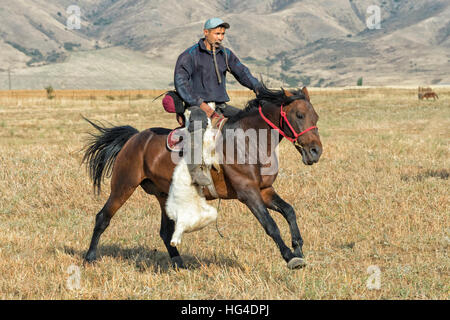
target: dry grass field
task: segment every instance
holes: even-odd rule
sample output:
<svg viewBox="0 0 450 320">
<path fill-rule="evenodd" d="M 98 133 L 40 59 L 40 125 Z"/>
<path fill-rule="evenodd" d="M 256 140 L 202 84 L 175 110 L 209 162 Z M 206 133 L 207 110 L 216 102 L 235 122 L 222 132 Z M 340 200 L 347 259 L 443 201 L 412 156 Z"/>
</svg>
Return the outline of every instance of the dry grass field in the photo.
<svg viewBox="0 0 450 320">
<path fill-rule="evenodd" d="M 439 101 L 418 101 L 416 90 L 386 89 L 360 90 L 320 90 L 311 92 L 312 102 L 321 119 L 318 124 L 324 149 L 321 160 L 313 166 L 302 165 L 301 157 L 288 141 L 282 141 L 280 148 L 281 168 L 275 187 L 280 195 L 295 208 L 300 229 L 305 242 L 304 249 L 308 266 L 299 270 L 289 270 L 275 245 L 247 208 L 235 200 L 221 202 L 217 225 L 223 238 L 218 233 L 214 224 L 194 233 L 185 234 L 179 250 L 188 266 L 188 270 L 173 270 L 159 233 L 160 215 L 158 202 L 140 188 L 119 211 L 100 240 L 97 264 L 83 267 L 82 260 L 88 247 L 96 215 L 108 197 L 109 179 L 99 196 L 95 196 L 85 168 L 80 165 L 82 148 L 92 128 L 81 116 L 117 125 L 129 124 L 140 130 L 155 126 L 175 127 L 176 121 L 161 108 L 161 100 L 153 102 L 153 97 L 146 93 L 96 95 L 93 91 L 81 98 L 73 92 L 49 100 L 43 95 L 1 94 L 0 108 L 0 299 L 448 299 L 450 291 L 450 263 L 448 255 L 450 241 L 449 186 L 450 90 L 438 90 Z M 290 244 L 290 233 L 286 222 L 278 213 L 272 212 L 285 240 Z M 234 93 L 231 104 L 242 106 L 251 95 Z"/>
</svg>

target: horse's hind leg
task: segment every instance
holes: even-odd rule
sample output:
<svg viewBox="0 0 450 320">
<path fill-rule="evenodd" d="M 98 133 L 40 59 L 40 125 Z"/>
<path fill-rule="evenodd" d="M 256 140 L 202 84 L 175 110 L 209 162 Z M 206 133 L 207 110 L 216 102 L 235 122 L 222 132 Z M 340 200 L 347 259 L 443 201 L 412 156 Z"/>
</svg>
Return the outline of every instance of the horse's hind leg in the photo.
<svg viewBox="0 0 450 320">
<path fill-rule="evenodd" d="M 126 187 L 122 185 L 116 188 L 111 188 L 116 190 L 112 190 L 109 198 L 103 208 L 99 212 L 96 216 L 95 226 L 89 249 L 85 257 L 85 261 L 89 262 L 93 262 L 96 258 L 96 253 L 98 244 L 100 237 L 105 230 L 109 225 L 111 219 L 117 211 L 128 199 L 137 187 Z"/>
<path fill-rule="evenodd" d="M 167 249 L 172 262 L 172 265 L 176 268 L 185 268 L 184 264 L 176 247 L 172 246 L 170 243 L 172 237 L 175 229 L 175 222 L 168 217 L 165 208 L 167 197 L 157 197 L 160 204 L 161 210 L 161 222 L 160 235 Z"/>
</svg>

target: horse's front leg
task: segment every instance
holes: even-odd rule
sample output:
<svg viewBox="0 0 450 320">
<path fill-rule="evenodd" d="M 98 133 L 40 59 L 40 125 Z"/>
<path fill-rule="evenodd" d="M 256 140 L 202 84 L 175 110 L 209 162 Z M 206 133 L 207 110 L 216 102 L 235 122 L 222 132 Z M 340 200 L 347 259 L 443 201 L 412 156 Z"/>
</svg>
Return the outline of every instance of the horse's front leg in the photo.
<svg viewBox="0 0 450 320">
<path fill-rule="evenodd" d="M 272 186 L 261 190 L 261 195 L 264 202 L 267 207 L 280 213 L 287 221 L 289 225 L 292 239 L 292 248 L 293 246 L 295 256 L 302 258 L 304 257 L 302 249 L 303 241 L 297 224 L 295 211 L 292 206 L 281 198 L 275 191 Z"/>
<path fill-rule="evenodd" d="M 238 192 L 238 199 L 242 202 L 248 206 L 251 211 L 261 224 L 266 232 L 274 241 L 277 245 L 280 251 L 282 256 L 287 263 L 289 268 L 292 269 L 303 267 L 305 264 L 303 259 L 299 257 L 294 256 L 291 250 L 286 246 L 281 237 L 279 229 L 275 222 L 270 215 L 268 210 L 262 198 L 259 190 L 255 188 L 256 189 L 247 189 L 247 190 Z"/>
</svg>

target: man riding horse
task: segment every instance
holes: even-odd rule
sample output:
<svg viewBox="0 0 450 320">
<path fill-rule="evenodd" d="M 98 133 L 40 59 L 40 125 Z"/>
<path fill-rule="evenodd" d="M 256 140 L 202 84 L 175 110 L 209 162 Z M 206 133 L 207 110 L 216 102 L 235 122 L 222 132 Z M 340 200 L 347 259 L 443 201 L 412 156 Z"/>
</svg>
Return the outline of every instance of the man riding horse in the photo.
<svg viewBox="0 0 450 320">
<path fill-rule="evenodd" d="M 201 147 L 204 133 L 208 123 L 208 119 L 215 115 L 215 112 L 221 113 L 226 117 L 231 117 L 241 110 L 225 103 L 230 100 L 226 91 L 226 72 L 230 71 L 239 83 L 257 93 L 262 84 L 252 75 L 247 67 L 243 65 L 231 50 L 224 48 L 221 44 L 225 35 L 225 30 L 231 26 L 219 18 L 210 18 L 204 25 L 204 38 L 200 39 L 198 43 L 184 51 L 177 59 L 174 75 L 175 88 L 186 104 L 190 113 L 188 130 L 191 137 L 191 155 L 201 154 Z M 197 164 L 192 158 L 188 160 L 188 168 L 194 183 L 204 187 L 212 183 L 210 177 L 206 174 L 201 162 Z M 201 142 L 197 137 L 201 137 Z"/>
<path fill-rule="evenodd" d="M 191 112 L 189 118 L 191 124 L 190 133 L 201 132 L 209 122 L 208 117 L 220 112 L 226 117 L 231 117 L 223 127 L 224 132 L 249 132 L 257 129 L 261 134 L 254 153 L 276 158 L 275 148 L 284 138 L 292 142 L 300 154 L 305 165 L 312 165 L 318 162 L 323 151 L 317 126 L 319 118 L 313 107 L 306 87 L 296 90 L 272 90 L 259 83 L 239 61 L 231 51 L 220 46 L 225 30 L 229 25 L 214 17 L 205 23 L 205 37 L 196 45 L 186 50 L 178 59 L 175 74 L 175 84 L 178 92 L 188 105 Z M 176 246 L 180 239 L 175 231 L 177 223 L 168 212 L 168 203 L 175 170 L 179 168 L 173 160 L 173 152 L 167 148 L 167 138 L 174 130 L 158 127 L 140 131 L 130 126 L 103 127 L 85 119 L 98 130 L 86 144 L 83 160 L 87 165 L 94 189 L 100 192 L 103 179 L 111 175 L 111 185 L 109 198 L 96 216 L 94 229 L 85 262 L 96 261 L 99 239 L 109 225 L 112 218 L 139 186 L 146 192 L 157 197 L 161 210 L 161 223 L 160 234 L 174 266 L 182 268 L 184 263 Z M 306 265 L 302 249 L 303 243 L 294 208 L 280 197 L 273 186 L 279 170 L 265 171 L 266 163 L 258 156 L 256 163 L 243 163 L 227 161 L 220 165 L 220 170 L 210 170 L 216 194 L 212 194 L 208 188 L 203 188 L 205 199 L 236 199 L 246 205 L 277 246 L 289 269 L 301 268 Z M 227 105 L 228 98 L 225 88 L 225 75 L 228 68 L 239 82 L 257 93 L 256 99 L 250 100 L 242 111 Z M 269 213 L 269 209 L 281 213 L 288 223 L 291 236 L 291 248 L 284 242 L 277 224 Z M 242 143 L 238 136 L 225 134 L 224 157 L 234 159 Z M 209 185 L 209 179 L 201 169 L 201 161 L 189 166 L 192 173 L 183 173 L 183 177 L 193 176 L 196 183 Z M 250 148 L 244 148 L 245 157 L 250 154 Z M 308 184 L 299 180 L 299 184 Z"/>
</svg>

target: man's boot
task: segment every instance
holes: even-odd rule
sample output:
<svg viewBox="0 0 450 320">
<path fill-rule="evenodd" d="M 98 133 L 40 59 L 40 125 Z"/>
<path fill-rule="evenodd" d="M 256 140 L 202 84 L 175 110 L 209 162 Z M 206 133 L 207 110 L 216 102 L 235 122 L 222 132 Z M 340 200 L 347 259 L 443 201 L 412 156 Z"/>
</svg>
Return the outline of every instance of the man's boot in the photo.
<svg viewBox="0 0 450 320">
<path fill-rule="evenodd" d="M 201 186 L 206 186 L 212 184 L 212 180 L 206 172 L 207 169 L 204 167 L 202 159 L 202 153 L 203 135 L 205 130 L 201 130 L 202 133 L 195 131 L 190 134 L 191 139 L 190 150 L 190 163 L 187 164 L 188 169 L 192 179 L 192 183 Z M 198 135 L 199 138 L 201 133 L 201 138 L 200 141 L 196 141 L 194 137 Z"/>
</svg>

